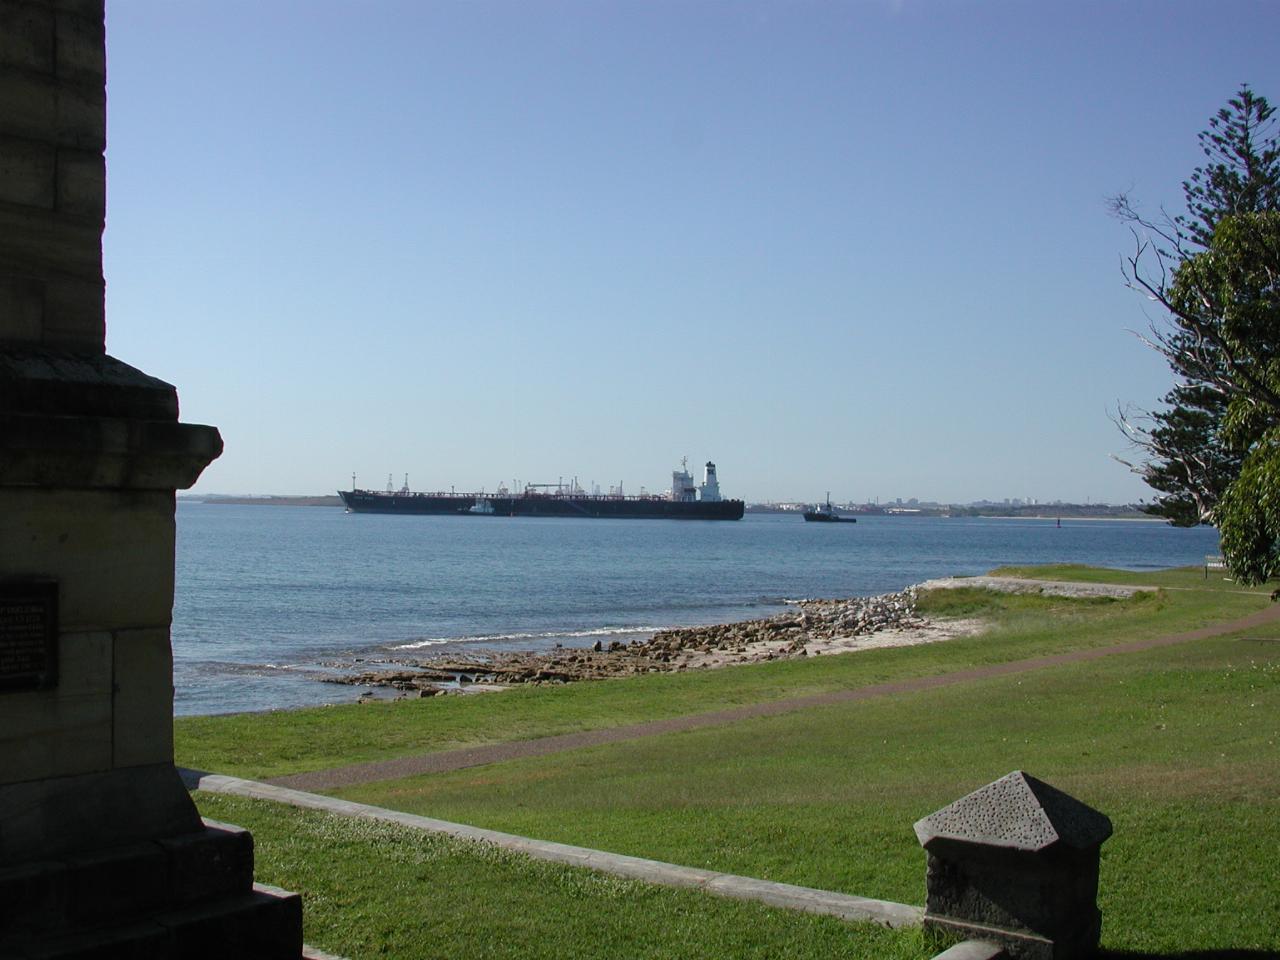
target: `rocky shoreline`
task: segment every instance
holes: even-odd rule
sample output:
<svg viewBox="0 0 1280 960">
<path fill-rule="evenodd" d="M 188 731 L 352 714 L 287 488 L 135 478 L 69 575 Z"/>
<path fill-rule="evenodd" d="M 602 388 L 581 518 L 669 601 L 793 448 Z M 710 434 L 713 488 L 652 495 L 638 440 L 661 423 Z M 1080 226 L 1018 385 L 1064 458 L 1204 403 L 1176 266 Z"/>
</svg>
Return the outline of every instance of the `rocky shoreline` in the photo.
<svg viewBox="0 0 1280 960">
<path fill-rule="evenodd" d="M 429 697 L 444 693 L 500 689 L 522 684 L 560 684 L 787 659 L 873 647 L 930 642 L 975 631 L 972 623 L 933 624 L 916 614 L 916 587 L 903 592 L 864 598 L 793 601 L 793 609 L 772 617 L 733 623 L 664 630 L 631 644 L 597 642 L 592 648 L 560 648 L 546 652 L 478 652 L 474 655 L 396 661 L 395 666 L 329 678 L 329 682 L 398 691 L 401 696 Z"/>
</svg>

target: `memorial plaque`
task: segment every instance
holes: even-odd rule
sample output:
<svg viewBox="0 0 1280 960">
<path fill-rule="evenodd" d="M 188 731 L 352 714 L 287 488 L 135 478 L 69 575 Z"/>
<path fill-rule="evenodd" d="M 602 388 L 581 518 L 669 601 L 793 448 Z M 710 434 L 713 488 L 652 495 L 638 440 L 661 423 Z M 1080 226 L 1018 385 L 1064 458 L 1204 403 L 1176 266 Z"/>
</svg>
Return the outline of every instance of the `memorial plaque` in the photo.
<svg viewBox="0 0 1280 960">
<path fill-rule="evenodd" d="M 0 580 L 0 692 L 52 688 L 57 684 L 57 583 L 50 580 Z"/>
</svg>

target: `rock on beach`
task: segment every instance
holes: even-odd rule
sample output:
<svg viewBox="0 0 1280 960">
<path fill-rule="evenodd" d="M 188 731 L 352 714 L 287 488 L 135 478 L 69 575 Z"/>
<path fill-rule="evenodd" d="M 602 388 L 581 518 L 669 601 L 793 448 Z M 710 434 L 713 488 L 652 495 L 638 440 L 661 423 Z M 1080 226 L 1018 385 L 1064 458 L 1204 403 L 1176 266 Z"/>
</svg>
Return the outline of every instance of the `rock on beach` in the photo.
<svg viewBox="0 0 1280 960">
<path fill-rule="evenodd" d="M 900 631 L 927 628 L 930 623 L 916 614 L 916 587 L 901 592 L 865 598 L 791 600 L 792 609 L 772 617 L 739 622 L 661 630 L 648 639 L 625 644 L 616 641 L 587 648 L 561 648 L 547 652 L 480 653 L 465 657 L 445 657 L 403 662 L 392 669 L 372 670 L 330 678 L 332 682 L 397 689 L 407 696 L 432 696 L 444 684 L 464 690 L 475 687 L 491 689 L 518 684 L 555 684 L 716 667 L 805 656 L 831 648 L 832 641 L 867 636 L 889 630 Z"/>
</svg>

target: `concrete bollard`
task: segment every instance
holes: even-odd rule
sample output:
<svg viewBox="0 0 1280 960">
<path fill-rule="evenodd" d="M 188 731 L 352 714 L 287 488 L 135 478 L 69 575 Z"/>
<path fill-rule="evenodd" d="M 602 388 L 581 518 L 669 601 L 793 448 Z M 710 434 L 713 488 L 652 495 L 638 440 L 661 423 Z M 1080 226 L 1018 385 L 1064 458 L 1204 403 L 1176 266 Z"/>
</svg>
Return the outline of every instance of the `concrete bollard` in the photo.
<svg viewBox="0 0 1280 960">
<path fill-rule="evenodd" d="M 927 854 L 925 927 L 1003 944 L 1013 960 L 1070 960 L 1094 955 L 1099 941 L 1102 917 L 1096 905 L 1100 847 L 1113 831 L 1108 817 L 1049 785 L 1021 771 L 1015 771 L 915 823 L 916 834 Z"/>
</svg>

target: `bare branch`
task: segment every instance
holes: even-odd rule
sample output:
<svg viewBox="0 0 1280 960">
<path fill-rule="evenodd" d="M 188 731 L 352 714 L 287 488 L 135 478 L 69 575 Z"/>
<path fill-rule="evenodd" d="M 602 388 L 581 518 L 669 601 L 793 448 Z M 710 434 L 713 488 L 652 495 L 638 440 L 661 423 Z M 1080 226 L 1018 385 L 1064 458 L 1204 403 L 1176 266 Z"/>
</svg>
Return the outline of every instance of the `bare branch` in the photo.
<svg viewBox="0 0 1280 960">
<path fill-rule="evenodd" d="M 1156 303 L 1177 321 L 1177 330 L 1164 334 L 1152 327 L 1152 338 L 1146 342 L 1165 357 L 1174 369 L 1189 372 L 1227 393 L 1248 393 L 1280 414 L 1280 394 L 1255 373 L 1254 365 L 1243 361 L 1224 336 L 1216 318 L 1219 312 L 1209 291 L 1198 288 L 1191 290 L 1193 299 L 1198 300 L 1204 316 L 1182 308 L 1170 300 L 1167 264 L 1162 253 L 1131 228 L 1136 252 L 1124 258 L 1126 285 Z M 1142 268 L 1153 256 L 1159 271 L 1158 279 L 1149 277 Z M 1181 338 L 1187 335 L 1194 339 L 1190 345 Z M 1215 354 L 1225 362 L 1216 363 Z"/>
</svg>

